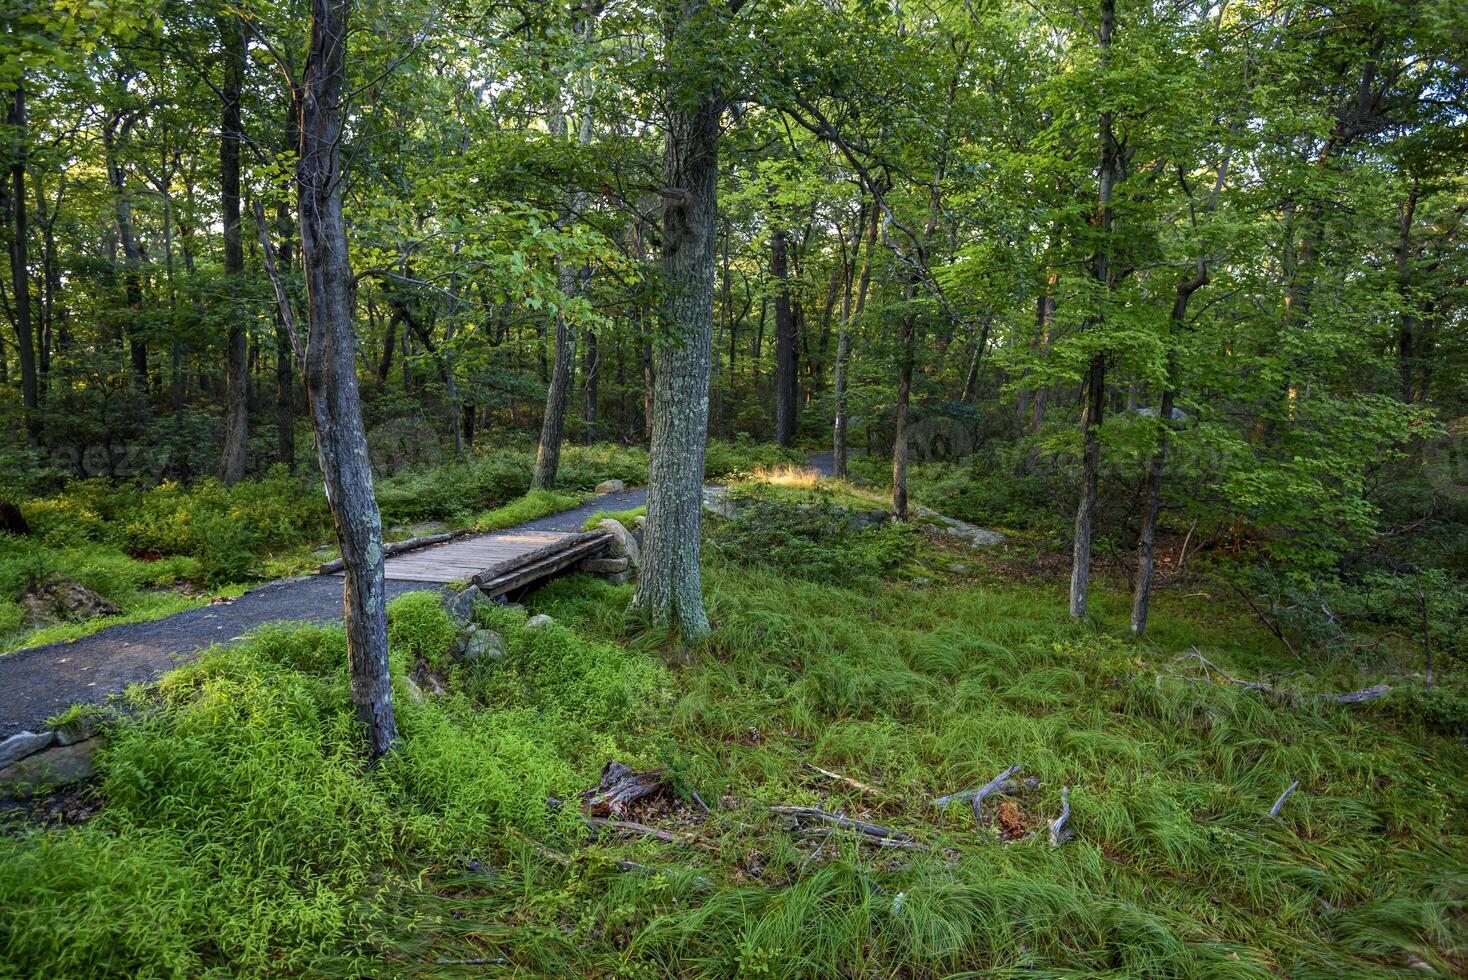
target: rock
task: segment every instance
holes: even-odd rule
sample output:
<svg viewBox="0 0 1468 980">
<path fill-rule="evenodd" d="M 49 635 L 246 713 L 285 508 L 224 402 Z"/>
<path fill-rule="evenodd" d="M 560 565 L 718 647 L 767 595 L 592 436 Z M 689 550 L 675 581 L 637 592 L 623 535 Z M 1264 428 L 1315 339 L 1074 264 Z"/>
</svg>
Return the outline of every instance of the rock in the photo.
<svg viewBox="0 0 1468 980">
<path fill-rule="evenodd" d="M 54 747 L 28 756 L 0 770 L 0 792 L 15 795 L 28 795 L 88 779 L 93 773 L 94 757 L 98 749 L 105 747 L 105 738 L 97 737 L 71 745 Z"/>
<path fill-rule="evenodd" d="M 505 657 L 507 652 L 503 638 L 497 631 L 475 628 L 468 631 L 461 637 L 460 646 L 463 661 L 473 663 L 483 660 L 499 661 Z"/>
<path fill-rule="evenodd" d="M 616 558 L 591 558 L 580 561 L 576 566 L 578 570 L 593 574 L 608 575 L 626 572 L 630 564 L 628 559 L 624 557 Z"/>
<path fill-rule="evenodd" d="M 443 608 L 450 618 L 461 625 L 473 622 L 477 617 L 478 609 L 491 607 L 494 603 L 476 586 L 471 586 L 459 592 L 447 597 L 443 601 Z"/>
<path fill-rule="evenodd" d="M 54 739 L 54 734 L 50 731 L 39 733 L 24 731 L 9 737 L 0 743 L 0 766 L 4 766 L 49 747 Z"/>
<path fill-rule="evenodd" d="M 627 559 L 632 568 L 640 567 L 640 548 L 635 537 L 619 522 L 614 519 L 603 519 L 597 525 L 597 530 L 610 533 L 614 539 L 607 552 L 610 557 Z"/>
<path fill-rule="evenodd" d="M 94 737 L 97 733 L 99 726 L 99 719 L 91 715 L 85 715 L 54 730 L 55 740 L 58 745 L 66 746 L 76 744 Z"/>
<path fill-rule="evenodd" d="M 866 530 L 871 527 L 889 522 L 892 516 L 890 512 L 881 509 L 866 511 L 853 511 L 849 513 L 848 524 L 849 528 L 854 531 Z"/>
<path fill-rule="evenodd" d="M 544 614 L 536 614 L 528 619 L 526 623 L 526 628 L 533 629 L 543 628 L 543 627 L 554 624 L 555 620 L 551 617 Z"/>
<path fill-rule="evenodd" d="M 704 509 L 727 519 L 733 519 L 737 513 L 737 505 L 730 490 L 725 487 L 705 487 L 703 493 L 703 505 Z"/>
<path fill-rule="evenodd" d="M 634 574 L 629 570 L 620 572 L 609 574 L 603 576 L 604 581 L 611 585 L 620 585 L 632 580 Z"/>
<path fill-rule="evenodd" d="M 998 532 L 978 527 L 941 514 L 926 507 L 918 507 L 913 510 L 916 515 L 929 521 L 939 533 L 964 540 L 977 547 L 985 547 L 1001 544 L 1006 540 L 1005 536 Z"/>
<path fill-rule="evenodd" d="M 438 521 L 429 521 L 410 525 L 407 529 L 409 537 L 421 537 L 444 533 L 451 530 L 446 523 Z"/>
<path fill-rule="evenodd" d="M 424 700 L 424 695 L 421 689 L 411 677 L 405 676 L 400 678 L 407 693 L 408 699 L 415 704 L 421 704 Z"/>
<path fill-rule="evenodd" d="M 1150 406 L 1135 408 L 1135 414 L 1139 416 L 1157 418 L 1160 414 L 1159 408 Z M 1171 420 L 1175 422 L 1187 422 L 1190 418 L 1189 414 L 1180 408 L 1173 407 L 1171 411 Z"/>
<path fill-rule="evenodd" d="M 18 601 L 22 609 L 22 624 L 27 627 L 49 625 L 61 622 L 86 620 L 96 616 L 121 614 L 123 609 L 74 580 L 60 576 L 52 576 L 37 587 L 24 592 Z"/>
<path fill-rule="evenodd" d="M 608 479 L 598 484 L 595 488 L 595 492 L 599 494 L 625 491 L 625 482 L 619 479 Z"/>
<path fill-rule="evenodd" d="M 951 563 L 948 567 L 949 571 L 959 575 L 966 575 L 971 572 L 971 568 L 965 564 L 959 563 Z"/>
</svg>

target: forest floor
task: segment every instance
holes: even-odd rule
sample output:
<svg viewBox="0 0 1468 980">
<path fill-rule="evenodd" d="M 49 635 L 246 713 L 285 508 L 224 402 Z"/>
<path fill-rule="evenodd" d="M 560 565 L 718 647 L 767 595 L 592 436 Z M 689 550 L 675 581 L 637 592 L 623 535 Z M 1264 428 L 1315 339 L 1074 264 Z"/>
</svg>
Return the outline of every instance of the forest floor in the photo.
<svg viewBox="0 0 1468 980">
<path fill-rule="evenodd" d="M 737 517 L 705 522 L 704 588 L 714 634 L 691 650 L 626 614 L 633 588 L 572 574 L 527 596 L 527 608 L 483 607 L 479 624 L 502 634 L 506 656 L 460 663 L 451 651 L 459 632 L 433 590 L 396 597 L 388 612 L 400 747 L 378 765 L 365 765 L 350 700 L 341 626 L 269 626 L 127 693 L 126 710 L 105 720 L 95 776 L 57 817 L 18 814 L 0 833 L 0 975 L 798 977 L 952 976 L 1460 976 L 1468 965 L 1465 748 L 1414 716 L 1410 673 L 1387 658 L 1296 658 L 1228 596 L 1175 587 L 1159 591 L 1147 639 L 1128 635 L 1125 581 L 1099 572 L 1090 623 L 1067 620 L 1064 569 L 1017 581 L 1012 569 L 1040 545 L 1017 532 L 1001 545 L 976 549 L 922 525 L 871 524 L 857 530 L 818 499 L 855 491 L 788 480 L 765 491 L 744 483 Z M 1024 768 L 981 807 L 938 802 L 1017 766 Z M 1319 697 L 1384 680 L 1392 695 L 1354 706 Z M 1273 695 L 1236 683 L 1211 666 L 1270 684 Z M 1052 844 L 1051 822 L 1071 813 Z"/>
<path fill-rule="evenodd" d="M 0 703 L 0 739 L 21 730 L 35 729 L 74 703 L 96 703 L 134 684 L 152 681 L 215 644 L 237 642 L 248 633 L 270 622 L 332 622 L 341 618 L 341 579 L 307 574 L 267 583 L 234 598 L 148 621 L 109 627 L 76 640 L 27 648 L 0 657 L 0 687 L 7 695 Z M 632 509 L 646 504 L 645 488 L 598 495 L 576 507 L 484 536 L 530 531 L 578 531 L 587 518 L 598 512 Z M 387 581 L 387 598 L 413 591 L 438 587 L 430 583 Z"/>
</svg>

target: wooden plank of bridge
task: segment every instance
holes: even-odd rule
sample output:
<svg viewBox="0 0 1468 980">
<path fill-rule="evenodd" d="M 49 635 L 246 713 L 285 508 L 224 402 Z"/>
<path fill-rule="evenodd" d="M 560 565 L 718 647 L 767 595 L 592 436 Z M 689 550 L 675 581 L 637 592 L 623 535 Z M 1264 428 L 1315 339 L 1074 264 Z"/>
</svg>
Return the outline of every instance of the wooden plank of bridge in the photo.
<svg viewBox="0 0 1468 980">
<path fill-rule="evenodd" d="M 523 560 L 574 535 L 555 532 L 509 532 L 468 538 L 388 557 L 385 563 L 385 577 L 390 580 L 402 580 L 444 583 L 470 580 L 487 569 L 508 561 Z"/>
<path fill-rule="evenodd" d="M 503 561 L 497 565 L 474 576 L 473 581 L 486 595 L 497 596 L 554 574 L 582 559 L 596 555 L 612 543 L 612 536 L 601 531 L 568 536 L 561 541 L 532 553 Z"/>
</svg>

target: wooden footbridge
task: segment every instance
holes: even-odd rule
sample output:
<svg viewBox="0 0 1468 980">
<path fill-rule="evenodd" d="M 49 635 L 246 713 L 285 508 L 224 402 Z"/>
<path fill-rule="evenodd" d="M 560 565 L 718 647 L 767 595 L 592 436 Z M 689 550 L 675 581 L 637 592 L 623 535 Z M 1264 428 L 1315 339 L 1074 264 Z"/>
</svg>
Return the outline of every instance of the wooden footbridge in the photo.
<svg viewBox="0 0 1468 980">
<path fill-rule="evenodd" d="M 490 596 L 502 595 L 529 586 L 565 570 L 584 559 L 599 557 L 615 542 L 612 534 L 602 531 L 574 533 L 521 531 L 468 535 L 458 532 L 413 539 L 386 545 L 385 578 L 391 580 L 443 583 L 468 582 Z M 340 560 L 320 566 L 321 574 L 342 574 Z"/>
</svg>

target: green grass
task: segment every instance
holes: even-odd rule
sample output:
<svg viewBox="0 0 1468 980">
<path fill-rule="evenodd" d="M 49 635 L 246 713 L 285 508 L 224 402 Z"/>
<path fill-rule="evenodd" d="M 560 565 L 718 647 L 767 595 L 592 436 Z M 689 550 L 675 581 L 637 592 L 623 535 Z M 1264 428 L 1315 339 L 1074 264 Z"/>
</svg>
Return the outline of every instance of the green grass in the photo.
<svg viewBox="0 0 1468 980">
<path fill-rule="evenodd" d="M 530 492 L 499 507 L 483 512 L 473 520 L 472 525 L 475 530 L 485 532 L 508 528 L 542 517 L 579 506 L 586 497 L 581 494 L 568 493 L 540 490 Z"/>
<path fill-rule="evenodd" d="M 278 629 L 171 674 L 131 719 L 113 723 L 101 764 L 103 813 L 85 826 L 0 839 L 0 975 L 421 975 L 456 969 L 439 962 L 504 957 L 520 975 L 815 977 L 884 976 L 1378 976 L 1420 960 L 1446 974 L 1461 971 L 1468 946 L 1462 912 L 1468 899 L 1467 750 L 1399 712 L 1396 696 L 1355 708 L 1270 702 L 1250 690 L 1203 681 L 1172 662 L 1193 647 L 1232 671 L 1302 692 L 1350 689 L 1381 678 L 1279 657 L 1274 640 L 1240 611 L 1207 597 L 1159 594 L 1147 643 L 1126 635 L 1126 593 L 1098 582 L 1091 625 L 1067 621 L 1061 581 L 1025 586 L 906 581 L 957 554 L 949 547 L 909 542 L 909 562 L 878 576 L 827 580 L 822 563 L 783 566 L 766 555 L 711 547 L 704 580 L 714 632 L 706 648 L 683 652 L 626 616 L 631 588 L 573 575 L 530 597 L 557 625 L 527 631 L 523 611 L 486 611 L 511 650 L 503 664 L 450 669 L 446 697 L 396 701 L 404 743 L 382 766 L 364 767 L 349 702 L 340 629 Z M 678 846 L 640 838 L 588 840 L 575 818 L 576 796 L 609 760 L 666 768 L 682 794 L 694 788 L 716 811 L 646 817 L 692 839 Z M 936 796 L 980 785 L 1013 763 L 1043 783 L 1017 799 L 1019 819 L 1041 838 L 999 844 L 977 828 L 967 806 L 933 807 Z M 820 845 L 792 834 L 769 805 L 819 805 L 913 833 L 932 851 L 876 850 L 840 834 Z M 451 633 L 433 596 L 404 596 L 391 607 L 394 671 L 436 660 Z M 1042 832 L 1069 786 L 1076 840 L 1053 850 Z M 806 762 L 881 789 L 881 797 L 820 776 Z M 1268 808 L 1293 780 L 1301 785 L 1274 822 Z"/>
<path fill-rule="evenodd" d="M 629 528 L 633 526 L 636 518 L 646 514 L 646 505 L 633 508 L 621 510 L 598 511 L 594 513 L 583 522 L 582 530 L 587 531 L 594 529 L 600 521 L 607 519 L 615 520 Z"/>
<path fill-rule="evenodd" d="M 58 623 L 29 630 L 20 630 L 0 635 L 0 654 L 27 648 L 61 642 L 71 642 L 112 626 L 140 623 L 162 618 L 207 604 L 211 599 L 236 597 L 245 591 L 246 585 L 237 584 L 202 595 L 187 595 L 171 592 L 145 593 L 129 603 L 122 615 L 100 616 L 77 622 Z"/>
</svg>

